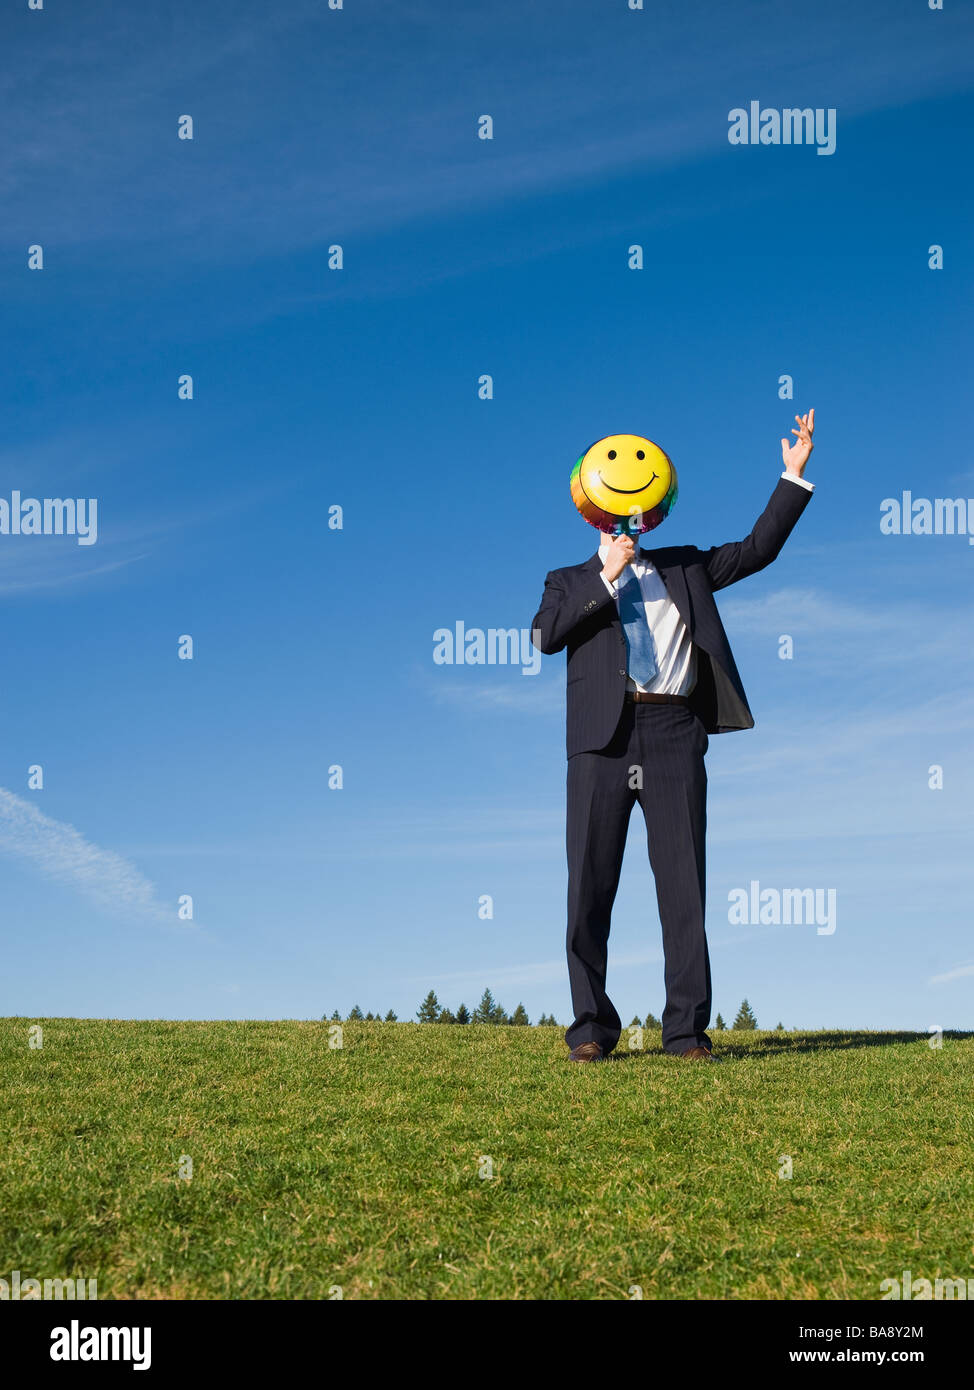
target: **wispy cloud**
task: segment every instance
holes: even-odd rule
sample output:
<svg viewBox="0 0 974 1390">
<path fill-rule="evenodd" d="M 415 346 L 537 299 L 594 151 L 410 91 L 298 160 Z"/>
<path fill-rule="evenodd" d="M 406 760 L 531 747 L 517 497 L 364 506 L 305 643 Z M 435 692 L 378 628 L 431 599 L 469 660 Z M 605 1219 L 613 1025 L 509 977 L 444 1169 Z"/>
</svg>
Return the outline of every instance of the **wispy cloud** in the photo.
<svg viewBox="0 0 974 1390">
<path fill-rule="evenodd" d="M 73 541 L 67 545 L 61 538 L 31 537 L 22 540 L 15 549 L 9 546 L 0 552 L 0 595 L 23 594 L 72 586 L 119 570 L 147 557 L 145 552 L 93 564 L 90 550 L 81 549 Z"/>
<path fill-rule="evenodd" d="M 217 526 L 224 528 L 247 511 L 279 497 L 284 487 L 299 491 L 304 481 L 300 475 L 196 496 L 192 504 L 175 509 L 167 498 L 157 506 L 150 494 L 136 500 L 126 493 L 119 498 L 114 475 L 123 459 L 130 461 L 132 452 L 121 443 L 122 427 L 117 421 L 99 437 L 102 453 L 95 458 L 90 430 L 47 434 L 15 447 L 0 447 L 0 471 L 24 497 L 92 495 L 100 508 L 97 544 L 80 546 L 72 535 L 0 535 L 0 596 L 25 595 L 61 589 L 74 590 L 92 580 L 122 571 L 171 548 L 193 530 L 202 537 L 201 545 Z M 149 420 L 166 449 L 171 439 L 164 421 L 156 415 Z M 80 478 L 78 459 L 87 459 L 88 478 Z"/>
<path fill-rule="evenodd" d="M 156 898 L 154 887 L 135 866 L 114 852 L 102 849 L 88 841 L 72 825 L 49 818 L 29 802 L 0 787 L 0 852 L 25 860 L 46 876 L 72 887 L 99 906 L 131 918 L 174 925 L 175 911 L 163 907 Z"/>
<path fill-rule="evenodd" d="M 931 624 L 929 602 L 898 595 L 895 603 L 855 602 L 815 588 L 787 588 L 754 597 L 736 597 L 720 602 L 721 613 L 735 633 L 787 633 L 817 638 L 817 644 L 804 647 L 802 659 L 818 658 L 844 664 L 850 650 L 868 651 L 870 663 L 879 660 L 902 667 L 906 649 L 914 666 L 922 659 L 949 655 L 957 646 L 957 628 L 973 626 L 969 606 L 959 605 L 944 614 L 940 624 Z"/>
<path fill-rule="evenodd" d="M 698 18 L 655 12 L 650 39 L 641 15 L 593 25 L 588 3 L 562 4 L 554 26 L 509 0 L 481 10 L 461 7 L 445 24 L 441 5 L 390 6 L 359 62 L 346 30 L 356 21 L 307 0 L 280 7 L 216 0 L 185 23 L 141 9 L 93 4 L 67 17 L 60 45 L 21 43 L 17 63 L 1 88 L 9 128 L 0 180 L 8 205 L 26 202 L 57 243 L 154 242 L 164 224 L 168 249 L 215 258 L 315 243 L 324 228 L 384 227 L 635 167 L 674 164 L 726 147 L 726 110 L 758 92 L 773 103 L 786 73 L 790 91 L 838 93 L 844 118 L 966 83 L 969 16 L 954 15 L 949 42 L 938 24 L 921 25 L 873 0 L 837 11 L 802 36 L 797 67 L 792 30 L 769 27 L 758 0 L 709 14 L 702 45 Z M 472 124 L 482 109 L 496 113 L 498 141 L 485 149 Z M 197 116 L 194 142 L 176 140 L 175 116 L 187 111 Z M 111 141 L 90 139 L 93 92 Z M 313 108 L 295 97 L 312 70 L 317 81 Z M 329 134 L 327 163 L 307 156 L 323 130 Z M 643 81 L 644 44 L 652 42 L 653 84 Z M 591 72 L 615 66 L 617 82 L 591 83 Z M 566 138 L 566 110 L 586 138 Z M 686 103 L 686 92 L 705 88 L 711 99 Z M 869 64 L 860 61 L 863 30 L 869 35 Z M 38 138 L 38 97 L 43 90 L 43 140 Z M 271 180 L 253 180 L 254 168 L 264 168 Z"/>
<path fill-rule="evenodd" d="M 497 668 L 466 667 L 464 677 L 432 675 L 427 679 L 427 686 L 433 699 L 439 703 L 473 707 L 480 711 L 490 709 L 547 714 L 561 710 L 565 699 L 565 681 L 561 672 L 555 679 L 534 675 L 525 677 L 519 669 L 512 669 L 504 680 L 487 678 L 487 672 Z"/>
<path fill-rule="evenodd" d="M 948 983 L 961 978 L 974 976 L 974 962 L 957 966 L 946 972 L 930 977 L 927 982 L 930 985 Z"/>
</svg>

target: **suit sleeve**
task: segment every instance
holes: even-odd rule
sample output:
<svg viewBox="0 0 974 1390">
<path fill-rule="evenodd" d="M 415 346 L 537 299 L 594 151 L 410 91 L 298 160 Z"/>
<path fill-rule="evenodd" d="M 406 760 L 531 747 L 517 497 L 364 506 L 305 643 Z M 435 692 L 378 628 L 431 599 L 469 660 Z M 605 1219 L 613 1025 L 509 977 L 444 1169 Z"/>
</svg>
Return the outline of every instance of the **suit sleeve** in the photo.
<svg viewBox="0 0 974 1390">
<path fill-rule="evenodd" d="M 714 547 L 704 553 L 704 564 L 713 590 L 719 590 L 763 569 L 776 558 L 812 496 L 809 488 L 796 486 L 790 479 L 780 478 L 765 509 L 745 539 Z"/>
<path fill-rule="evenodd" d="M 600 609 L 614 600 L 600 573 L 589 573 L 580 580 L 567 581 L 564 572 L 554 571 L 547 575 L 540 607 L 532 623 L 531 632 L 533 645 L 546 655 L 556 654 L 565 647 L 572 632 L 595 615 Z"/>
</svg>

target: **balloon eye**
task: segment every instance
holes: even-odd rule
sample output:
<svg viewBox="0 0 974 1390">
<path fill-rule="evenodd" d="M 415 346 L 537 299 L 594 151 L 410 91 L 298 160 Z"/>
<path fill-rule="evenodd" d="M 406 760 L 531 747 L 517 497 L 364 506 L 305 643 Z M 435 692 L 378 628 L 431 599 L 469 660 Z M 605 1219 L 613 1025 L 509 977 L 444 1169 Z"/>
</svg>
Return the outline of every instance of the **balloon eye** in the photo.
<svg viewBox="0 0 974 1390">
<path fill-rule="evenodd" d="M 615 459 L 617 455 L 615 450 L 609 450 L 608 453 L 608 458 L 611 460 Z"/>
<path fill-rule="evenodd" d="M 643 450 L 638 450 L 636 454 L 637 459 L 642 460 L 645 458 L 645 454 Z"/>
</svg>

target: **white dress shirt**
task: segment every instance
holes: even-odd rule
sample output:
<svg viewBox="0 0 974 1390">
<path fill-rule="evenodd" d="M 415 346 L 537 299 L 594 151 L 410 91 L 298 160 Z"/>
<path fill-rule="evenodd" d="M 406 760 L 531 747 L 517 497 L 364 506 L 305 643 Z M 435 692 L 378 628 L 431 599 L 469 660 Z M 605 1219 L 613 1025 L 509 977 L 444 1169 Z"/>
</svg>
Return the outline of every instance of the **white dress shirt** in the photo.
<svg viewBox="0 0 974 1390">
<path fill-rule="evenodd" d="M 603 582 L 616 601 L 618 609 L 620 588 L 627 580 L 629 570 L 639 585 L 656 652 L 657 673 L 648 684 L 643 685 L 627 677 L 627 690 L 651 693 L 681 695 L 690 694 L 696 682 L 697 672 L 696 651 L 685 624 L 654 565 L 650 562 L 633 561 L 615 582 L 602 575 Z M 785 470 L 781 476 L 811 491 L 814 485 Z M 597 552 L 604 565 L 608 550 L 608 543 L 603 543 Z"/>
</svg>

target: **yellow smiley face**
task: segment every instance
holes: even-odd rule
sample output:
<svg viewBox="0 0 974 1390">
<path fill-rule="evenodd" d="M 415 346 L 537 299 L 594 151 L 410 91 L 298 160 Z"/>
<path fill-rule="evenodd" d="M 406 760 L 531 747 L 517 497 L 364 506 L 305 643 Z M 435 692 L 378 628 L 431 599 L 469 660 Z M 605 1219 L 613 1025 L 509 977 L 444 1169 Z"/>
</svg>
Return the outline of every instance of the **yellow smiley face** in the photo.
<svg viewBox="0 0 974 1390">
<path fill-rule="evenodd" d="M 607 532 L 639 534 L 656 527 L 669 512 L 677 497 L 677 481 L 675 468 L 666 453 L 647 438 L 630 434 L 616 434 L 602 439 L 590 447 L 577 462 L 571 476 L 571 492 L 576 506 L 584 518 L 599 529 Z"/>
</svg>

